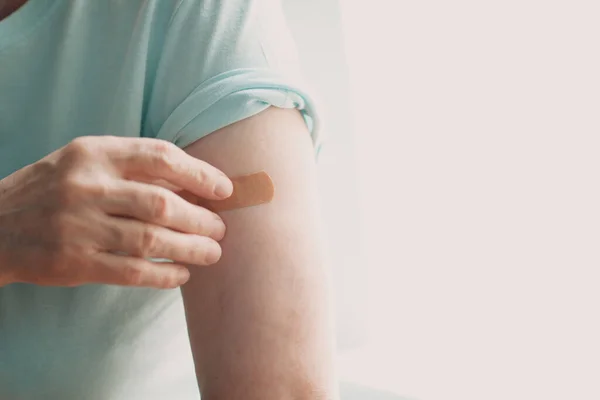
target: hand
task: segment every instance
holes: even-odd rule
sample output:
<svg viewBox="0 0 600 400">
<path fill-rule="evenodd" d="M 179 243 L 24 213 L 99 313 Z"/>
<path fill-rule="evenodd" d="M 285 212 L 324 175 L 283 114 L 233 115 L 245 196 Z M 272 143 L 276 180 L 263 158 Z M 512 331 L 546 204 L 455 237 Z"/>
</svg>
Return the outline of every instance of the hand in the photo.
<svg viewBox="0 0 600 400">
<path fill-rule="evenodd" d="M 74 286 L 91 283 L 168 288 L 176 287 L 188 281 L 189 272 L 184 265 L 209 265 L 218 261 L 222 252 L 218 242 L 225 235 L 225 224 L 215 213 L 186 201 L 167 187 L 183 189 L 203 198 L 216 200 L 228 197 L 232 190 L 231 181 L 221 172 L 212 166 L 189 155 L 169 142 L 154 139 L 100 136 L 79 138 L 37 162 L 18 171 L 0 181 L 0 286 L 15 282 L 57 286 Z M 174 262 L 153 262 L 146 258 L 165 258 Z"/>
</svg>

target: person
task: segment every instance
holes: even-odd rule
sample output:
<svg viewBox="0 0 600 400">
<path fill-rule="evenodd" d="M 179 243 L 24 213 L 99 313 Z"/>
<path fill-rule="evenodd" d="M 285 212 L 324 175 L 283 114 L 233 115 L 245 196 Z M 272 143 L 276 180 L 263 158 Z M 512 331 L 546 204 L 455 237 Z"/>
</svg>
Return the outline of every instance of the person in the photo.
<svg viewBox="0 0 600 400">
<path fill-rule="evenodd" d="M 0 0 L 0 399 L 46 399 L 178 399 L 313 400 L 337 398 L 328 295 L 327 271 L 318 208 L 314 144 L 318 142 L 318 119 L 300 74 L 294 45 L 286 28 L 281 5 L 275 0 Z M 265 170 L 273 179 L 275 194 L 271 203 L 216 213 L 185 200 L 182 191 L 217 201 L 232 195 L 231 177 Z"/>
</svg>

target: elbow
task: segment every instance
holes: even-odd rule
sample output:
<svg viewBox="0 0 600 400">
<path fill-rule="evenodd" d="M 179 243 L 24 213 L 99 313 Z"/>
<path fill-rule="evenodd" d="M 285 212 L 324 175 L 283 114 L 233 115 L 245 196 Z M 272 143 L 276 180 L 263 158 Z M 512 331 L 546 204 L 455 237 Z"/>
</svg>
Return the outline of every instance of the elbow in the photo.
<svg viewBox="0 0 600 400">
<path fill-rule="evenodd" d="M 306 382 L 282 386 L 281 382 L 272 382 L 272 384 L 264 386 L 260 385 L 251 387 L 247 387 L 243 390 L 235 385 L 231 385 L 226 389 L 218 391 L 202 391 L 202 400 L 228 400 L 242 398 L 246 400 L 339 400 L 339 395 L 335 385 L 325 385 L 321 382 Z"/>
</svg>

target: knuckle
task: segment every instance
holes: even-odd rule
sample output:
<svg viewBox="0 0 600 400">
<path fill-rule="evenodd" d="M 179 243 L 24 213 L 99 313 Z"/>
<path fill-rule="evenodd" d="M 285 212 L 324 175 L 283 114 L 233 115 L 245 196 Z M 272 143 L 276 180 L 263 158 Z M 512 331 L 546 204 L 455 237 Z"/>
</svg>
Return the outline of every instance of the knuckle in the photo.
<svg viewBox="0 0 600 400">
<path fill-rule="evenodd" d="M 138 251 L 141 256 L 148 256 L 152 254 L 157 248 L 159 243 L 159 238 L 157 232 L 153 228 L 147 227 L 141 233 L 138 245 Z"/>
<path fill-rule="evenodd" d="M 164 140 L 160 140 L 156 139 L 154 144 L 155 150 L 160 154 L 164 154 L 171 153 L 173 149 L 174 145 L 174 144 L 168 141 Z"/>
<path fill-rule="evenodd" d="M 79 174 L 74 171 L 62 171 L 58 179 L 59 186 L 64 189 L 73 190 L 77 190 L 85 186 L 85 181 Z"/>
<path fill-rule="evenodd" d="M 58 179 L 57 185 L 58 191 L 58 197 L 60 205 L 71 205 L 77 202 L 84 196 L 92 191 L 93 183 L 89 182 L 89 180 L 84 179 L 81 175 L 74 172 L 64 172 Z"/>
<path fill-rule="evenodd" d="M 204 253 L 201 249 L 198 249 L 195 245 L 190 248 L 182 249 L 181 254 L 182 260 L 180 261 L 196 265 L 204 265 L 205 258 Z"/>
<path fill-rule="evenodd" d="M 138 265 L 134 264 L 129 264 L 124 268 L 123 272 L 123 276 L 126 283 L 133 286 L 138 286 L 142 284 L 144 276 L 144 272 L 142 268 Z"/>
<path fill-rule="evenodd" d="M 173 148 L 174 145 L 172 143 L 164 141 L 157 141 L 154 149 L 155 153 L 154 162 L 156 168 L 165 169 L 174 169 L 175 163 L 175 158 L 174 156 L 175 152 Z"/>
<path fill-rule="evenodd" d="M 68 156 L 78 157 L 85 157 L 90 156 L 94 154 L 94 149 L 96 140 L 92 137 L 87 137 L 79 137 L 74 139 L 66 146 L 65 151 Z"/>
<path fill-rule="evenodd" d="M 175 279 L 174 274 L 169 274 L 165 273 L 158 277 L 157 278 L 157 286 L 161 288 L 173 288 L 177 286 L 177 283 Z"/>
<path fill-rule="evenodd" d="M 129 243 L 130 239 L 127 234 L 126 230 L 122 228 L 119 224 L 107 223 L 103 225 L 103 229 L 104 228 L 109 238 L 108 242 L 118 244 Z"/>
<path fill-rule="evenodd" d="M 39 176 L 50 177 L 54 177 L 59 170 L 58 165 L 55 161 L 51 160 L 45 158 L 40 160 L 32 165 L 35 170 Z"/>
<path fill-rule="evenodd" d="M 154 221 L 164 221 L 169 218 L 170 212 L 170 207 L 169 200 L 166 194 L 162 193 L 157 193 L 152 197 L 150 207 L 150 218 Z"/>
<path fill-rule="evenodd" d="M 60 186 L 65 194 L 73 194 L 79 197 L 87 195 L 96 198 L 102 197 L 110 195 L 109 181 L 101 176 L 96 175 L 92 176 L 82 173 L 73 171 L 64 174 L 60 180 Z"/>
<path fill-rule="evenodd" d="M 110 196 L 111 192 L 110 188 L 108 184 L 104 182 L 99 182 L 95 183 L 87 181 L 83 187 L 84 190 L 95 198 L 106 198 Z"/>
<path fill-rule="evenodd" d="M 192 171 L 192 172 L 195 177 L 197 181 L 203 184 L 208 184 L 212 179 L 211 180 L 211 175 L 207 170 L 206 168 L 199 168 Z"/>
</svg>

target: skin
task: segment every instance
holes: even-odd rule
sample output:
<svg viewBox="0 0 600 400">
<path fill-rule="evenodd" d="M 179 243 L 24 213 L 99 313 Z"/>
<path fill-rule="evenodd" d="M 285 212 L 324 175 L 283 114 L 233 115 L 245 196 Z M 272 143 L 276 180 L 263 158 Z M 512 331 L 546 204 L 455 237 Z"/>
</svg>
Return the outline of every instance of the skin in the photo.
<svg viewBox="0 0 600 400">
<path fill-rule="evenodd" d="M 228 197 L 232 190 L 232 183 L 222 172 L 206 163 L 188 155 L 173 144 L 155 139 L 101 136 L 79 138 L 41 160 L 0 180 L 0 285 L 18 282 L 55 286 L 74 286 L 91 283 L 170 288 L 179 286 L 190 278 L 186 265 L 210 265 L 221 257 L 221 249 L 217 241 L 225 235 L 225 225 L 219 216 L 201 207 L 193 205 L 166 188 L 166 184 L 188 190 L 200 197 L 216 200 Z M 156 263 L 148 261 L 149 257 L 172 259 L 175 263 Z"/>
<path fill-rule="evenodd" d="M 270 204 L 221 213 L 227 227 L 227 234 L 222 242 L 223 256 L 219 262 L 208 268 L 193 269 L 191 280 L 182 288 L 197 375 L 203 398 L 209 400 L 231 399 L 258 400 L 314 399 L 337 399 L 332 366 L 332 347 L 327 287 L 327 277 L 319 218 L 314 153 L 309 133 L 299 113 L 295 111 L 271 108 L 261 114 L 229 126 L 197 142 L 186 149 L 188 153 L 206 161 L 233 176 L 264 170 L 272 177 L 275 187 L 275 197 Z"/>
</svg>

